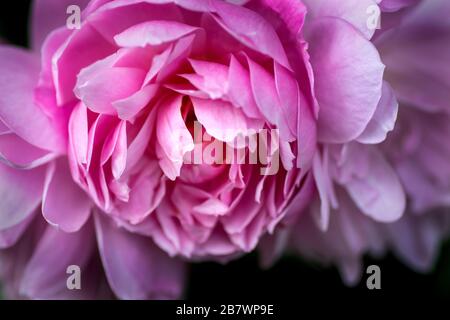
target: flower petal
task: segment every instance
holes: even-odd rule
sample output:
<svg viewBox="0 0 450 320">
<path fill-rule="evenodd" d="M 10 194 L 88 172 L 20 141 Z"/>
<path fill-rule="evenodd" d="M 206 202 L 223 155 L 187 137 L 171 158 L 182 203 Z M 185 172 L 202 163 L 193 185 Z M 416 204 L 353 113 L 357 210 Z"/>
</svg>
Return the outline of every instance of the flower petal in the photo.
<svg viewBox="0 0 450 320">
<path fill-rule="evenodd" d="M 56 129 L 54 124 L 34 102 L 34 88 L 38 80 L 39 60 L 35 56 L 21 49 L 1 46 L 0 51 L 0 86 L 2 93 L 0 96 L 0 120 L 16 134 L 31 144 L 42 149 L 59 152 L 63 150 L 65 143 L 62 135 Z"/>
<path fill-rule="evenodd" d="M 116 226 L 111 219 L 103 217 L 103 213 L 98 213 L 95 217 L 98 244 L 103 264 L 110 286 L 118 297 L 122 299 L 161 299 L 170 298 L 175 299 L 179 297 L 183 288 L 184 268 L 184 264 L 180 261 L 170 257 L 160 249 L 154 245 L 150 238 L 136 235 Z"/>
<path fill-rule="evenodd" d="M 384 66 L 375 47 L 348 23 L 337 18 L 322 18 L 316 20 L 311 30 L 309 41 L 311 45 L 310 52 L 316 78 L 316 91 L 320 108 L 319 117 L 319 138 L 322 142 L 335 143 L 343 143 L 357 138 L 364 130 L 374 113 L 381 97 Z"/>
<path fill-rule="evenodd" d="M 93 203 L 88 197 L 73 180 L 68 166 L 65 159 L 61 159 L 49 166 L 45 183 L 42 207 L 42 212 L 44 217 L 48 223 L 61 229 L 62 231 L 71 233 L 79 231 L 87 221 L 90 215 Z"/>
</svg>

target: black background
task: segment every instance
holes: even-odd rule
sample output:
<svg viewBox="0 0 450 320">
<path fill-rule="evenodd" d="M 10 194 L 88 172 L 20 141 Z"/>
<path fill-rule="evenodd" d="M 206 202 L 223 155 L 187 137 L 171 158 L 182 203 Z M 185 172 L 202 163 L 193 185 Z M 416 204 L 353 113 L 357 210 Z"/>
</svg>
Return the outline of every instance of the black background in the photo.
<svg viewBox="0 0 450 320">
<path fill-rule="evenodd" d="M 433 271 L 428 275 L 417 274 L 409 269 L 392 256 L 388 256 L 381 260 L 365 259 L 365 266 L 376 264 L 380 266 L 382 275 L 381 280 L 382 289 L 378 291 L 371 291 L 365 288 L 365 275 L 361 284 L 355 288 L 349 288 L 344 286 L 335 268 L 325 268 L 301 260 L 295 257 L 285 257 L 269 270 L 261 270 L 258 264 L 258 258 L 255 253 L 233 262 L 225 266 L 214 263 L 193 264 L 190 269 L 189 282 L 185 297 L 199 301 L 255 301 L 270 303 L 276 301 L 296 300 L 304 296 L 313 295 L 331 295 L 341 299 L 365 296 L 381 296 L 396 299 L 401 295 L 450 297 L 450 243 L 443 247 L 441 256 Z M 30 0 L 17 0 L 15 1 L 2 1 L 0 7 L 0 37 L 10 43 L 26 47 L 28 43 L 28 23 Z"/>
</svg>

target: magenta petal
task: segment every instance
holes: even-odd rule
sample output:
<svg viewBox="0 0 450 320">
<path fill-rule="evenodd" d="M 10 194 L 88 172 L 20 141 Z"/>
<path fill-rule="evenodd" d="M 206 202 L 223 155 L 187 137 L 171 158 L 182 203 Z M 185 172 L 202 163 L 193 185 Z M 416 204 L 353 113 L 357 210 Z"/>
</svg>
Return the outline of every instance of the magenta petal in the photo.
<svg viewBox="0 0 450 320">
<path fill-rule="evenodd" d="M 117 296 L 122 299 L 147 299 L 151 298 L 155 299 L 176 298 L 180 297 L 183 285 L 184 271 L 184 264 L 175 258 L 171 258 L 165 253 L 155 246 L 150 238 L 140 236 L 131 233 L 115 225 L 113 221 L 102 216 L 104 214 L 100 213 L 95 216 L 98 245 L 106 274 L 110 285 Z"/>
<path fill-rule="evenodd" d="M 65 232 L 76 232 L 80 230 L 89 218 L 92 206 L 92 202 L 88 197 L 73 180 L 68 166 L 65 160 L 61 159 L 50 165 L 47 174 L 42 205 L 42 212 L 44 217 L 50 224 L 59 228 Z"/>
</svg>

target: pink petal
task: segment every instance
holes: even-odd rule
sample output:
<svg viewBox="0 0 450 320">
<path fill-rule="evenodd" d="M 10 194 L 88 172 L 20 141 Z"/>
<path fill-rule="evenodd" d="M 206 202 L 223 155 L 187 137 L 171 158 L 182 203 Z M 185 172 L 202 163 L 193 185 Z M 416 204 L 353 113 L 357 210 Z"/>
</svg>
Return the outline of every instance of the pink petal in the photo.
<svg viewBox="0 0 450 320">
<path fill-rule="evenodd" d="M 219 140 L 225 142 L 231 142 L 239 135 L 245 134 L 248 128 L 245 116 L 240 109 L 236 108 L 227 102 L 219 100 L 208 100 L 193 98 L 191 98 L 196 116 L 198 120 L 204 127 L 207 133 Z"/>
<path fill-rule="evenodd" d="M 92 224 L 88 224 L 78 232 L 74 233 L 65 233 L 50 226 L 47 227 L 32 256 L 25 269 L 24 274 L 21 280 L 20 291 L 23 295 L 30 298 L 39 299 L 72 298 L 80 298 L 84 290 L 90 291 L 94 288 L 89 288 L 89 282 L 82 282 L 82 286 L 83 290 L 75 290 L 71 291 L 67 289 L 67 267 L 71 265 L 77 265 L 85 271 L 95 247 L 95 239 Z M 88 276 L 88 272 L 82 274 L 82 279 Z"/>
<path fill-rule="evenodd" d="M 0 96 L 0 120 L 15 133 L 26 141 L 35 146 L 44 150 L 59 151 L 64 150 L 64 138 L 56 129 L 54 124 L 34 102 L 34 88 L 37 82 L 39 63 L 38 58 L 21 49 L 17 49 L 10 47 L 0 47 L 0 86 L 2 93 Z"/>
<path fill-rule="evenodd" d="M 45 174 L 45 166 L 30 170 L 19 170 L 10 168 L 0 163 L 0 198 L 2 199 L 2 203 L 0 213 L 0 230 L 4 230 L 12 227 L 21 222 L 33 213 L 41 201 Z"/>
<path fill-rule="evenodd" d="M 32 169 L 48 162 L 54 159 L 57 155 L 33 146 L 22 139 L 13 133 L 5 134 L 0 134 L 0 161 L 1 161 L 10 166 L 19 169 Z"/>
<path fill-rule="evenodd" d="M 18 242 L 25 232 L 30 224 L 36 216 L 37 214 L 37 210 L 34 214 L 30 214 L 27 218 L 18 224 L 13 227 L 0 231 L 0 249 L 4 249 L 9 248 L 13 246 Z"/>
<path fill-rule="evenodd" d="M 152 133 L 154 129 L 156 116 L 156 109 L 152 109 L 144 123 L 136 136 L 129 146 L 127 154 L 127 158 L 126 171 L 132 170 L 139 162 L 148 147 L 149 142 L 152 137 Z"/>
<path fill-rule="evenodd" d="M 384 81 L 383 88 L 383 93 L 380 101 L 373 117 L 370 121 L 368 125 L 361 135 L 358 137 L 357 141 L 362 143 L 369 144 L 376 144 L 380 143 L 385 140 L 388 133 L 393 130 L 396 122 L 398 110 L 398 103 L 392 89 L 388 83 Z"/>
<path fill-rule="evenodd" d="M 280 104 L 280 98 L 279 98 L 276 86 L 275 79 L 271 74 L 258 64 L 248 58 L 247 58 L 250 70 L 250 75 L 253 95 L 260 111 L 269 122 L 276 125 L 280 132 L 280 139 L 291 142 L 295 140 L 295 136 L 290 129 L 288 122 L 289 115 L 283 112 L 283 109 Z M 266 88 L 263 90 L 260 88 Z"/>
<path fill-rule="evenodd" d="M 354 139 L 361 134 L 374 114 L 382 93 L 382 80 L 384 68 L 377 51 L 372 44 L 346 22 L 337 18 L 323 18 L 315 20 L 309 40 L 311 45 L 310 52 L 316 78 L 316 92 L 320 108 L 319 117 L 319 139 L 324 142 L 333 143 L 343 143 Z"/>
<path fill-rule="evenodd" d="M 376 0 L 348 0 L 344 1 L 336 0 L 303 0 L 308 9 L 308 19 L 314 20 L 315 19 L 319 19 L 323 17 L 336 17 L 344 20 L 351 24 L 363 34 L 367 39 L 371 38 L 376 30 L 376 28 L 371 28 L 368 22 L 371 17 L 371 11 L 367 11 L 372 7 L 377 5 Z"/>
<path fill-rule="evenodd" d="M 116 44 L 122 47 L 144 47 L 148 45 L 158 46 L 159 45 L 177 40 L 197 30 L 198 28 L 177 22 L 161 20 L 162 21 L 148 21 L 134 26 L 117 35 L 114 37 Z"/>
<path fill-rule="evenodd" d="M 286 54 L 276 32 L 270 24 L 257 13 L 244 7 L 229 4 L 223 1 L 214 1 L 212 4 L 217 15 L 216 20 L 237 39 L 242 43 L 249 47 L 269 56 L 282 65 L 289 69 L 290 67 Z"/>
<path fill-rule="evenodd" d="M 150 238 L 139 236 L 131 233 L 114 225 L 113 221 L 105 217 L 104 218 L 101 213 L 96 215 L 96 227 L 98 244 L 103 264 L 110 286 L 117 296 L 122 299 L 153 299 L 178 298 L 181 294 L 183 286 L 184 270 L 184 264 L 179 260 L 172 258 L 155 246 Z"/>
<path fill-rule="evenodd" d="M 189 81 L 200 90 L 208 94 L 211 99 L 218 99 L 223 97 L 226 93 L 228 89 L 228 68 L 221 64 L 204 61 L 189 59 L 190 62 L 195 72 L 193 75 L 189 74 L 185 75 L 180 75 Z"/>
<path fill-rule="evenodd" d="M 170 180 L 174 180 L 180 173 L 181 167 L 183 162 L 184 154 L 194 149 L 194 144 L 193 139 L 185 124 L 181 114 L 181 106 L 182 100 L 180 96 L 163 100 L 159 106 L 159 110 L 157 118 L 157 129 L 156 129 L 159 148 L 156 149 L 161 162 L 161 167 Z"/>
<path fill-rule="evenodd" d="M 392 222 L 398 220 L 403 214 L 406 204 L 405 194 L 402 186 L 396 173 L 385 159 L 382 154 L 375 149 L 361 145 L 353 144 L 350 147 L 345 166 L 354 173 L 349 178 L 342 182 L 359 209 L 364 213 L 375 220 L 381 222 Z M 360 166 L 367 166 L 365 169 Z"/>
<path fill-rule="evenodd" d="M 159 85 L 147 85 L 132 95 L 124 99 L 116 101 L 112 103 L 113 106 L 117 111 L 119 118 L 123 120 L 131 120 L 143 109 L 147 106 L 150 101 L 154 98 L 157 93 L 159 89 Z"/>
<path fill-rule="evenodd" d="M 48 223 L 59 228 L 65 232 L 77 232 L 82 228 L 89 218 L 92 207 L 92 202 L 89 198 L 73 180 L 68 166 L 64 159 L 57 161 L 49 167 L 46 178 L 42 206 L 42 212 L 44 217 Z"/>
<path fill-rule="evenodd" d="M 56 92 L 56 102 L 60 107 L 75 100 L 74 90 L 77 82 L 77 76 L 81 70 L 97 61 L 106 57 L 117 51 L 117 47 L 112 44 L 103 37 L 92 27 L 87 23 L 80 29 L 74 31 L 58 49 L 52 57 L 52 75 Z"/>
<path fill-rule="evenodd" d="M 113 176 L 117 181 L 121 177 L 126 168 L 128 146 L 127 141 L 127 132 L 126 130 L 127 126 L 125 121 L 122 121 L 119 126 L 117 130 L 119 131 L 117 141 L 114 150 L 112 154 L 111 163 Z"/>
<path fill-rule="evenodd" d="M 150 214 L 151 214 L 160 203 L 165 193 L 166 188 L 161 169 L 155 161 L 150 161 L 145 163 L 145 167 L 131 187 L 129 194 L 129 198 L 127 202 L 119 205 L 118 204 L 117 211 L 120 217 L 126 219 L 132 224 L 136 224 L 140 223 Z"/>
<path fill-rule="evenodd" d="M 235 106 L 241 107 L 245 114 L 250 117 L 255 118 L 261 118 L 261 114 L 256 103 L 252 93 L 249 71 L 244 68 L 236 58 L 232 54 L 230 62 L 228 78 L 228 95 Z"/>
<path fill-rule="evenodd" d="M 111 68 L 100 71 L 95 77 L 84 83 L 78 83 L 75 92 L 78 98 L 91 110 L 98 113 L 115 114 L 116 111 L 112 104 L 115 101 L 129 97 L 138 91 L 141 86 L 145 76 L 145 72 L 143 70 L 131 68 Z"/>
</svg>

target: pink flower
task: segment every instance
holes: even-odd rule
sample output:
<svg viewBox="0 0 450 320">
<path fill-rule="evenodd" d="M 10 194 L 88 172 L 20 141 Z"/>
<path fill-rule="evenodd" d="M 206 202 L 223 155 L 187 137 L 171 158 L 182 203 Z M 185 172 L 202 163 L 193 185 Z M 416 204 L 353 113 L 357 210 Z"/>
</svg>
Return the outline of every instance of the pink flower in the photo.
<svg viewBox="0 0 450 320">
<path fill-rule="evenodd" d="M 120 298 L 173 298 L 182 294 L 185 261 L 212 260 L 226 261 L 253 250 L 263 236 L 273 233 L 278 226 L 293 224 L 309 205 L 321 207 L 312 217 L 324 231 L 332 224 L 342 188 L 357 209 L 375 222 L 391 223 L 401 218 L 405 207 L 405 194 L 399 178 L 376 144 L 382 143 L 395 124 L 398 106 L 384 71 L 385 67 L 373 39 L 382 38 L 368 22 L 367 9 L 381 1 L 289 0 L 103 0 L 79 1 L 83 8 L 81 28 L 72 30 L 64 26 L 67 6 L 73 2 L 41 0 L 34 3 L 32 52 L 10 47 L 0 47 L 0 154 L 4 164 L 0 165 L 2 205 L 0 216 L 0 242 L 6 262 L 3 272 L 10 294 L 34 298 L 83 298 L 116 296 Z M 95 281 L 81 295 L 66 289 L 67 265 L 77 265 Z M 412 1 L 384 1 L 380 4 L 388 10 L 398 9 Z"/>
<path fill-rule="evenodd" d="M 3 205 L 0 218 L 1 242 L 8 263 L 3 271 L 9 294 L 35 298 L 80 297 L 66 289 L 66 267 L 75 263 L 86 273 L 92 266 L 97 287 L 83 291 L 82 297 L 110 295 L 102 275 L 102 268 L 110 288 L 118 298 L 159 298 L 180 296 L 183 284 L 184 264 L 180 259 L 228 259 L 253 249 L 262 235 L 273 230 L 291 207 L 300 207 L 308 198 L 299 195 L 312 191 L 309 172 L 316 141 L 316 125 L 310 63 L 305 42 L 299 37 L 307 10 L 299 1 L 292 8 L 279 1 L 254 1 L 245 7 L 225 1 L 118 1 L 90 1 L 84 10 L 81 29 L 69 30 L 64 24 L 66 2 L 36 1 L 34 6 L 33 53 L 10 47 L 1 47 L 0 114 L 2 133 L 0 151 L 5 165 L 1 165 Z M 258 163 L 186 163 L 199 147 L 206 149 L 215 142 L 224 142 L 236 152 L 243 150 L 246 157 L 260 150 Z M 250 140 L 261 128 L 269 135 L 252 146 Z M 200 137 L 195 136 L 197 126 L 200 122 Z"/>
<path fill-rule="evenodd" d="M 363 255 L 370 254 L 378 257 L 390 249 L 414 270 L 425 272 L 431 268 L 437 256 L 440 241 L 447 236 L 450 230 L 450 217 L 448 208 L 450 204 L 450 145 L 448 138 L 450 131 L 450 99 L 448 87 L 450 74 L 448 66 L 450 26 L 444 16 L 449 8 L 448 4 L 438 1 L 424 1 L 405 12 L 395 13 L 402 19 L 395 23 L 397 27 L 381 31 L 374 41 L 386 66 L 385 80 L 389 81 L 400 102 L 399 118 L 393 131 L 385 142 L 378 146 L 366 146 L 356 143 L 337 146 L 327 146 L 324 161 L 329 164 L 323 175 L 328 177 L 321 181 L 316 180 L 317 187 L 324 196 L 309 208 L 308 213 L 301 217 L 291 231 L 283 231 L 274 242 L 290 243 L 295 250 L 308 258 L 339 265 L 345 283 L 354 284 L 360 280 Z M 400 204 L 393 199 L 401 199 L 402 189 L 406 192 L 408 208 L 406 214 L 397 221 L 387 224 L 373 216 L 370 208 L 378 203 L 374 212 L 386 213 Z M 326 210 L 327 224 L 321 223 L 319 206 L 330 201 L 332 205 L 331 213 Z M 279 253 L 279 248 L 271 247 L 267 259 Z M 395 103 L 395 99 L 391 92 L 385 102 Z M 390 115 L 391 125 L 395 121 Z"/>
</svg>

